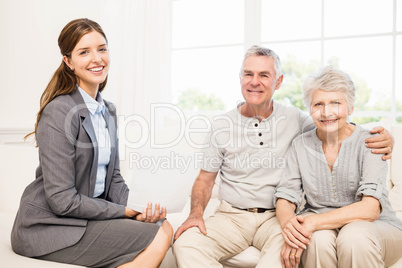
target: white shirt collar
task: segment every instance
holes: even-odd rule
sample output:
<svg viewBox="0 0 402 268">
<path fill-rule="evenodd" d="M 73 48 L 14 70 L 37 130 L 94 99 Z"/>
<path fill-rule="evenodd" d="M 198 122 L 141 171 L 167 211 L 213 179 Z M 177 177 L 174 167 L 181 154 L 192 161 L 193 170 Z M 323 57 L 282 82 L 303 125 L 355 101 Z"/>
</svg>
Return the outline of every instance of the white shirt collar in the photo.
<svg viewBox="0 0 402 268">
<path fill-rule="evenodd" d="M 99 113 L 101 112 L 104 116 L 105 108 L 105 104 L 100 92 L 97 93 L 96 100 L 94 99 L 80 87 L 78 85 L 78 89 L 81 94 L 88 109 L 93 116 L 95 113 Z"/>
</svg>

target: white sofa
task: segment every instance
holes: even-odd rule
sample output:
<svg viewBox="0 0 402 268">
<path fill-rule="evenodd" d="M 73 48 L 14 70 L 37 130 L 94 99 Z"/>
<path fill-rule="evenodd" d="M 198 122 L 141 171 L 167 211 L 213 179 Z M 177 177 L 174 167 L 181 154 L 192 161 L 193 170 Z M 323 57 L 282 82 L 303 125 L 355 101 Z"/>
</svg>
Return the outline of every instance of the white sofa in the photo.
<svg viewBox="0 0 402 268">
<path fill-rule="evenodd" d="M 0 267 L 36 267 L 40 268 L 67 267 L 80 267 L 73 265 L 61 264 L 37 260 L 17 255 L 12 251 L 10 243 L 10 234 L 15 214 L 18 208 L 20 196 L 26 185 L 35 178 L 35 170 L 38 164 L 37 149 L 31 145 L 10 143 L 3 140 L 0 144 L 0 215 Z M 121 170 L 128 183 L 139 173 L 153 177 L 162 175 L 177 183 L 183 183 L 186 190 L 186 195 L 190 193 L 191 186 L 198 172 L 197 168 L 193 165 L 184 172 L 170 174 L 168 170 L 161 170 L 155 173 L 147 169 L 135 170 L 130 163 L 129 153 L 134 151 L 138 152 L 143 156 L 149 156 L 157 154 L 164 155 L 174 152 L 178 155 L 194 155 L 195 151 L 189 146 L 184 138 L 179 142 L 166 149 L 150 149 L 147 145 L 137 149 L 133 148 L 127 149 L 126 143 L 131 143 L 120 136 L 120 148 L 122 157 Z M 392 161 L 391 159 L 388 179 L 389 197 L 398 217 L 402 220 L 402 126 L 389 128 L 395 139 L 395 146 Z M 239 267 L 244 268 L 255 267 L 259 257 L 259 251 L 252 246 L 239 254 L 222 262 L 224 268 Z M 183 211 L 179 213 L 168 214 L 168 218 L 175 231 L 187 217 L 190 209 L 189 197 Z M 217 195 L 217 185 L 215 185 L 213 196 L 209 203 L 205 213 L 205 217 L 211 216 L 219 202 Z M 165 268 L 176 268 L 176 262 L 170 249 L 160 267 Z M 392 268 L 402 268 L 402 258 Z M 169 137 L 169 131 L 163 131 L 163 138 Z"/>
</svg>

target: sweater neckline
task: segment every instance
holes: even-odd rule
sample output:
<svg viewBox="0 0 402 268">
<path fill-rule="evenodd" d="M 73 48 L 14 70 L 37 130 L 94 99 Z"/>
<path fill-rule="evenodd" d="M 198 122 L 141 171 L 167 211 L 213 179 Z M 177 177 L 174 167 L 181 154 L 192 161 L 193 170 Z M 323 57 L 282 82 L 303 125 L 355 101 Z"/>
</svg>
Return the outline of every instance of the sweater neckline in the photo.
<svg viewBox="0 0 402 268">
<path fill-rule="evenodd" d="M 254 117 L 248 117 L 244 116 L 240 113 L 238 108 L 245 104 L 245 102 L 240 102 L 235 109 L 236 114 L 241 118 L 241 121 L 248 122 L 246 121 L 254 120 L 258 120 L 258 118 Z M 279 107 L 277 103 L 273 100 L 272 99 L 273 110 L 271 114 L 266 118 L 263 118 L 261 121 L 261 122 L 266 121 L 268 121 L 270 118 L 276 114 Z"/>
<path fill-rule="evenodd" d="M 357 125 L 354 123 L 348 123 L 355 126 L 355 128 L 350 136 L 345 139 L 340 143 L 342 144 L 347 143 L 353 141 L 355 136 L 361 131 L 361 126 Z M 314 139 L 318 144 L 322 145 L 323 141 L 318 138 L 317 132 L 317 128 L 314 128 L 313 133 L 314 131 Z"/>
</svg>

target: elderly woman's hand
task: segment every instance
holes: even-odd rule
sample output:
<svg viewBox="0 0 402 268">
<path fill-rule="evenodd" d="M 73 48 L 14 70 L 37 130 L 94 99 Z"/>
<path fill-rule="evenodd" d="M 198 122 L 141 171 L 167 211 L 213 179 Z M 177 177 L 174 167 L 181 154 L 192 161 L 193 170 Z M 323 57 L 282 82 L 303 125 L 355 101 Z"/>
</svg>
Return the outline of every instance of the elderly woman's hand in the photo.
<svg viewBox="0 0 402 268">
<path fill-rule="evenodd" d="M 282 231 L 282 235 L 285 241 L 289 246 L 298 249 L 296 248 L 301 248 L 306 249 L 306 246 L 310 244 L 310 239 L 312 235 L 312 232 L 310 232 L 303 227 L 302 224 L 305 220 L 304 216 L 299 215 L 291 219 L 285 226 Z"/>
<path fill-rule="evenodd" d="M 392 137 L 387 130 L 382 127 L 375 127 L 377 128 L 373 128 L 370 132 L 373 134 L 376 133 L 380 134 L 378 136 L 372 137 L 365 140 L 367 148 L 373 148 L 372 153 L 379 154 L 385 154 L 382 158 L 383 160 L 387 160 L 391 159 L 394 142 Z"/>
</svg>

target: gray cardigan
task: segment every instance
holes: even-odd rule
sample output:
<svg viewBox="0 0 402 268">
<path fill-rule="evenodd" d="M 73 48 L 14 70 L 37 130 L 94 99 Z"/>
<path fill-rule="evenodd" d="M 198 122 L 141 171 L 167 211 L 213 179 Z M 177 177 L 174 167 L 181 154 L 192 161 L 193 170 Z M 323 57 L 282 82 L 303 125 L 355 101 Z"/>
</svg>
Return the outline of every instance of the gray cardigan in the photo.
<svg viewBox="0 0 402 268">
<path fill-rule="evenodd" d="M 352 135 L 343 141 L 337 159 L 331 172 L 328 166 L 322 147 L 322 141 L 318 138 L 314 129 L 301 135 L 294 140 L 287 156 L 287 165 L 275 194 L 275 203 L 278 198 L 282 198 L 300 206 L 302 199 L 302 192 L 305 191 L 306 201 L 304 211 L 310 211 L 321 213 L 345 206 L 361 200 L 363 196 L 371 196 L 379 200 L 381 207 L 381 213 L 378 219 L 393 225 L 402 230 L 402 223 L 396 216 L 389 201 L 386 185 L 387 169 L 387 163 L 381 159 L 382 155 L 372 154 L 370 149 L 365 147 L 365 139 L 372 136 L 369 131 L 357 125 Z"/>
<path fill-rule="evenodd" d="M 27 186 L 22 196 L 20 205 L 11 234 L 12 249 L 17 253 L 29 257 L 44 255 L 73 245 L 79 241 L 85 231 L 88 220 L 103 220 L 123 217 L 128 197 L 128 188 L 120 174 L 117 136 L 116 113 L 114 106 L 106 101 L 105 121 L 110 134 L 111 144 L 111 155 L 105 183 L 105 191 L 99 198 L 93 198 L 96 176 L 98 153 L 97 141 L 87 108 L 80 93 L 76 90 L 70 94 L 58 96 L 46 106 L 40 119 L 37 131 L 37 141 L 39 149 L 39 166 L 36 171 L 36 178 L 31 184 Z"/>
</svg>

